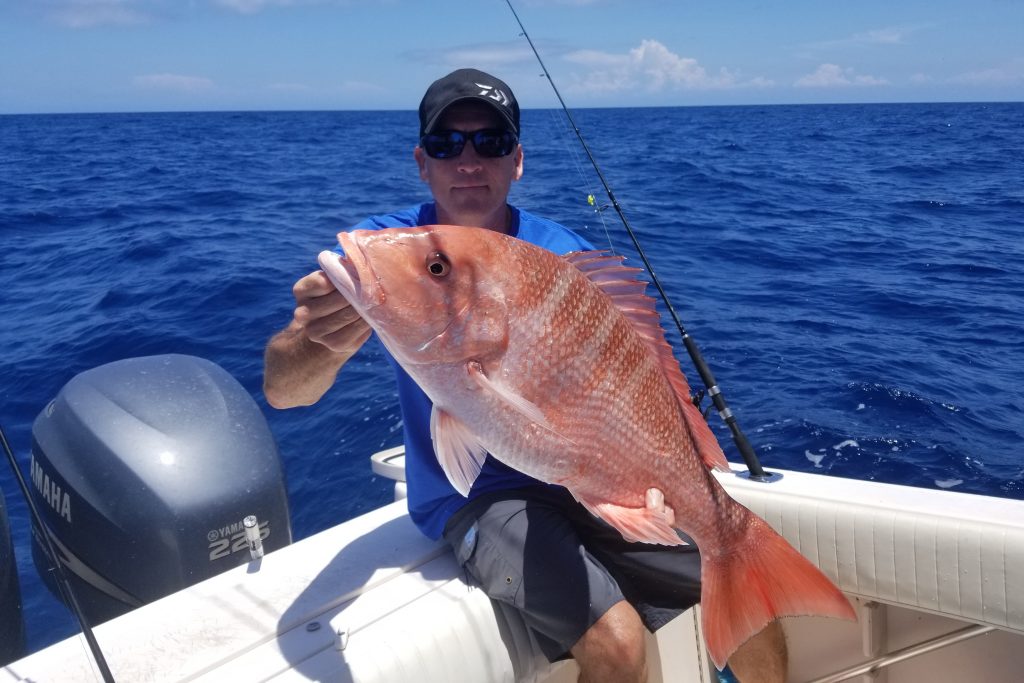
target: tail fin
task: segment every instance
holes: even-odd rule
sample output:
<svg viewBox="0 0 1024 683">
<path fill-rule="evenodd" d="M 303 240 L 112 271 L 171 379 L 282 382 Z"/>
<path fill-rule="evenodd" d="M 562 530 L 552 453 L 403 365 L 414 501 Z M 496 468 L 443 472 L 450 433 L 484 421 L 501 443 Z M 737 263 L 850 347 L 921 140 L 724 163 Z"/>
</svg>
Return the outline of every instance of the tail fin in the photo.
<svg viewBox="0 0 1024 683">
<path fill-rule="evenodd" d="M 725 553 L 718 555 L 702 554 L 702 620 L 706 646 L 716 666 L 721 670 L 736 649 L 774 619 L 781 616 L 817 615 L 856 620 L 856 615 L 849 602 L 832 582 L 759 517 L 749 512 L 751 519 L 744 536 Z"/>
</svg>

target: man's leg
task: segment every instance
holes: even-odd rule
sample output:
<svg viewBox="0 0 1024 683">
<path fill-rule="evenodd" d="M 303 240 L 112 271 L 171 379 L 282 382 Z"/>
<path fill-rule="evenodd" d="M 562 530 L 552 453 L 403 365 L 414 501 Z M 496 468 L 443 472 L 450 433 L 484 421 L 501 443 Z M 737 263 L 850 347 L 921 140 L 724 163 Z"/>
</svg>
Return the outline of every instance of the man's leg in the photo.
<svg viewBox="0 0 1024 683">
<path fill-rule="evenodd" d="M 617 603 L 589 628 L 570 650 L 580 669 L 579 683 L 603 683 L 612 681 L 626 683 L 644 683 L 647 679 L 644 635 L 646 631 L 636 611 L 625 600 Z"/>
<path fill-rule="evenodd" d="M 473 500 L 450 519 L 444 534 L 468 575 L 493 599 L 516 608 L 537 638 L 538 644 L 550 662 L 578 652 L 584 671 L 620 670 L 622 680 L 639 680 L 643 673 L 643 624 L 608 571 L 584 548 L 568 517 L 589 514 L 566 494 L 541 487 L 536 490 L 494 492 Z"/>
<path fill-rule="evenodd" d="M 590 628 L 571 650 L 580 668 L 580 683 L 602 683 L 607 681 L 642 682 L 647 680 L 647 666 L 645 656 L 645 628 L 635 610 L 623 600 L 614 606 Z M 779 621 L 773 621 L 738 648 L 727 663 L 740 683 L 785 683 L 788 655 L 784 634 Z"/>
<path fill-rule="evenodd" d="M 740 683 L 785 683 L 788 663 L 788 653 L 785 638 L 780 622 L 776 619 L 744 643 L 730 658 L 728 662 L 730 668 Z"/>
<path fill-rule="evenodd" d="M 580 668 L 580 683 L 612 681 L 647 681 L 644 635 L 646 631 L 637 613 L 626 601 L 618 603 L 591 627 L 571 650 Z M 738 648 L 727 663 L 740 683 L 785 683 L 788 663 L 788 652 L 783 631 L 778 621 L 773 621 Z"/>
</svg>

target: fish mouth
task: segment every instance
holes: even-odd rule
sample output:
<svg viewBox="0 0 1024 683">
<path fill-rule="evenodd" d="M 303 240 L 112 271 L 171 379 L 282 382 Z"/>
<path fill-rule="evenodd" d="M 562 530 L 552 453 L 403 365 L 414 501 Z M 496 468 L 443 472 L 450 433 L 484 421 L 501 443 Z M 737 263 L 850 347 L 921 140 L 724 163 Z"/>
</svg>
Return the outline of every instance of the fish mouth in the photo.
<svg viewBox="0 0 1024 683">
<path fill-rule="evenodd" d="M 360 246 L 348 233 L 341 233 L 338 237 L 343 253 L 339 255 L 338 251 L 323 251 L 318 256 L 318 261 L 324 272 L 339 291 L 353 304 L 365 308 L 374 304 L 370 289 L 371 278 L 363 277 L 370 274 L 367 260 Z"/>
</svg>

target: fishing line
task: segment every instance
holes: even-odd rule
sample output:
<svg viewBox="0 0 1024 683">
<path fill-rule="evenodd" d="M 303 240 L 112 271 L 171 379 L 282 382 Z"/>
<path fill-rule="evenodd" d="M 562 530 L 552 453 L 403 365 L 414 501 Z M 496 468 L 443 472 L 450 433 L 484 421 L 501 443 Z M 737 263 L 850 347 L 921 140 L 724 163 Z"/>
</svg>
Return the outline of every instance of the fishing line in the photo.
<svg viewBox="0 0 1024 683">
<path fill-rule="evenodd" d="M 549 111 L 552 125 L 558 128 L 561 133 L 555 137 L 561 140 L 567 153 L 572 160 L 583 185 L 587 193 L 588 201 L 600 221 L 610 251 L 615 251 L 608 223 L 605 219 L 604 212 L 608 205 L 596 206 L 594 191 L 591 185 L 592 181 L 585 174 L 578 148 L 570 143 L 568 137 L 568 128 L 566 120 L 555 113 L 553 109 Z"/>
<path fill-rule="evenodd" d="M 714 377 L 693 339 L 689 336 L 670 301 L 628 220 L 568 108 L 527 31 L 510 0 L 505 0 L 543 71 L 544 76 L 551 86 L 568 120 L 608 197 L 611 207 L 615 209 L 650 277 L 680 334 L 687 351 L 707 390 L 717 411 L 730 430 L 733 439 L 749 470 L 749 478 L 760 481 L 770 481 L 781 476 L 767 474 L 761 466 L 757 456 L 728 406 Z"/>
<path fill-rule="evenodd" d="M 114 679 L 92 630 L 75 596 L 68 578 L 64 572 L 63 565 L 50 537 L 50 533 L 33 501 L 26 483 L 19 468 L 15 456 L 0 425 L 0 441 L 33 519 L 39 530 L 43 543 L 43 547 L 53 566 L 59 590 L 79 622 L 81 628 L 103 680 L 107 683 L 113 683 Z"/>
</svg>

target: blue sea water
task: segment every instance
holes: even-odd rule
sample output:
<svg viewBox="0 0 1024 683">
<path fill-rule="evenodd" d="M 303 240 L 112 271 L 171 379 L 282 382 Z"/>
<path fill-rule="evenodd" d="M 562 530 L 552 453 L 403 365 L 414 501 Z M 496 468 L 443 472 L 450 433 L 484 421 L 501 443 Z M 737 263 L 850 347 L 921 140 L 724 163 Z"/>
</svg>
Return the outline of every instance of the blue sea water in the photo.
<svg viewBox="0 0 1024 683">
<path fill-rule="evenodd" d="M 1024 358 L 1024 103 L 736 107 L 578 110 L 575 118 L 691 336 L 698 341 L 738 419 L 766 466 L 1023 499 Z M 289 322 L 293 281 L 315 268 L 315 257 L 342 230 L 368 215 L 411 205 L 427 197 L 412 160 L 416 123 L 414 112 L 304 112 L 0 116 L 0 295 L 4 304 L 0 336 L 0 419 L 26 471 L 33 418 L 71 377 L 89 368 L 126 357 L 172 352 L 199 355 L 221 364 L 251 392 L 268 419 L 284 459 L 296 538 L 301 538 L 390 501 L 391 486 L 370 473 L 368 455 L 401 439 L 396 396 L 378 346 L 372 342 L 344 370 L 337 386 L 317 406 L 276 412 L 261 396 L 262 349 L 269 336 Z M 525 178 L 512 189 L 514 203 L 562 222 L 635 261 L 634 250 L 560 111 L 524 111 Z M 29 519 L 10 472 L 0 467 L 0 485 L 8 503 L 32 649 L 69 635 L 77 627 L 37 579 L 29 552 Z M 711 421 L 731 459 L 739 459 L 719 419 Z"/>
</svg>

